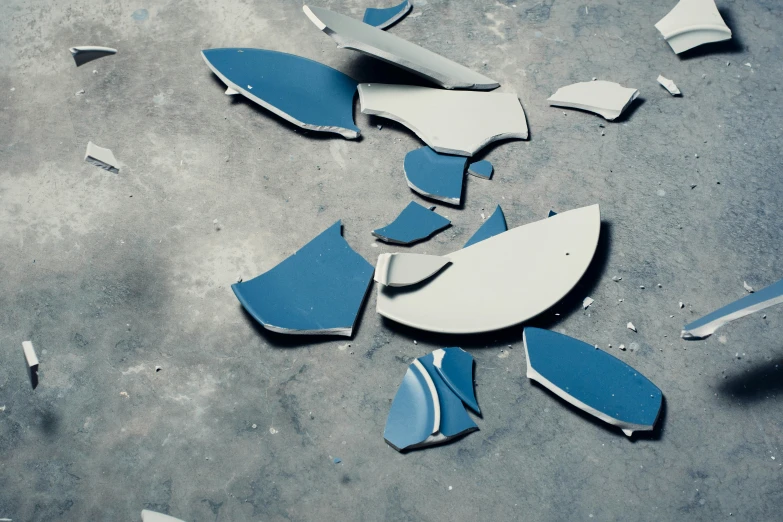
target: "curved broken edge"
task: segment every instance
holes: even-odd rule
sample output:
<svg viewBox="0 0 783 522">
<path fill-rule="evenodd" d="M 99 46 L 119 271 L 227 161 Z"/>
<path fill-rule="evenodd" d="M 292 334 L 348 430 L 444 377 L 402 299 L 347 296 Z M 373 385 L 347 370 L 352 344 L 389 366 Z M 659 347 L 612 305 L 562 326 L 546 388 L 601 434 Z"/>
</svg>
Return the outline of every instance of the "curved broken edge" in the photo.
<svg viewBox="0 0 783 522">
<path fill-rule="evenodd" d="M 201 55 L 205 62 L 213 73 L 221 79 L 227 87 L 233 90 L 280 117 L 302 128 L 315 131 L 335 133 L 340 135 L 347 139 L 356 139 L 362 134 L 360 130 L 354 131 L 354 130 L 336 126 L 318 126 L 302 122 L 271 104 L 259 98 L 240 86 L 232 82 L 215 68 L 210 62 L 202 50 Z"/>
<path fill-rule="evenodd" d="M 682 53 L 701 45 L 728 40 L 732 38 L 732 34 L 730 30 L 722 28 L 719 26 L 697 26 L 695 27 L 679 30 L 668 37 L 664 37 L 676 55 Z M 697 35 L 698 32 L 701 37 L 695 42 Z"/>
<path fill-rule="evenodd" d="M 450 198 L 442 196 L 431 194 L 423 190 L 411 182 L 406 173 L 405 172 L 407 184 L 410 189 L 427 198 L 443 202 L 449 204 L 458 206 L 461 202 L 461 198 Z"/>
<path fill-rule="evenodd" d="M 557 95 L 557 92 L 547 99 L 550 106 L 575 109 L 581 110 L 599 115 L 608 121 L 612 121 L 618 118 L 633 103 L 640 93 L 638 88 L 629 98 L 620 110 L 598 108 L 594 106 L 581 103 L 574 103 L 563 100 L 552 100 L 551 98 Z"/>
<path fill-rule="evenodd" d="M 437 274 L 452 263 L 447 257 L 408 253 L 385 253 L 379 255 L 374 274 L 374 280 L 381 285 L 395 287 L 409 286 L 426 280 Z M 401 262 L 405 264 L 403 270 L 406 270 L 407 278 L 391 277 L 392 267 L 396 262 Z M 421 261 L 420 266 L 415 266 L 416 261 Z"/>
<path fill-rule="evenodd" d="M 366 8 L 362 21 L 379 29 L 385 29 L 395 24 L 412 11 L 413 3 L 411 0 L 403 0 L 403 3 L 385 9 L 381 8 Z M 386 11 L 386 10 L 398 8 L 403 4 L 405 4 L 403 8 L 392 16 L 379 25 L 375 25 L 370 23 L 366 20 L 368 12 Z"/>
<path fill-rule="evenodd" d="M 474 375 L 475 359 L 467 352 L 459 347 L 451 347 L 444 349 L 440 349 L 433 352 L 433 365 L 440 376 L 451 390 L 462 400 L 464 404 L 477 413 L 482 414 L 475 395 L 474 382 Z M 463 375 L 457 375 L 457 369 L 453 364 L 456 359 L 461 357 L 465 363 L 465 357 L 469 358 L 469 368 L 461 368 Z M 447 368 L 444 368 L 444 362 L 450 354 L 457 356 L 448 357 Z M 469 383 L 464 388 L 460 385 L 460 381 Z M 467 374 L 463 371 L 467 369 Z"/>
<path fill-rule="evenodd" d="M 722 26 L 714 24 L 702 24 L 698 25 L 693 25 L 679 28 L 668 33 L 660 32 L 667 41 L 678 36 L 688 33 L 703 31 L 720 33 L 727 36 L 725 39 L 731 38 L 732 34 L 731 30 L 726 26 Z"/>
<path fill-rule="evenodd" d="M 98 46 L 76 46 L 69 48 L 69 50 L 73 56 L 82 52 L 94 52 L 110 54 L 116 54 L 117 50 L 113 48 Z"/>
</svg>

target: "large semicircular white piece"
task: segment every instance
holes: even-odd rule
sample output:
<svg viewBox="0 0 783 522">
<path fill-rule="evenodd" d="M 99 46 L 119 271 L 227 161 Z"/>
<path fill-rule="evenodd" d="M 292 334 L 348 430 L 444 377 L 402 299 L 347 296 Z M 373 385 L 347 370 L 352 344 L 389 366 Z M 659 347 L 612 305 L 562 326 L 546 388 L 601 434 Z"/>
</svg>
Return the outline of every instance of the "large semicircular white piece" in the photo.
<svg viewBox="0 0 783 522">
<path fill-rule="evenodd" d="M 423 330 L 444 333 L 477 333 L 495 330 L 518 324 L 543 312 L 564 297 L 576 284 L 587 270 L 597 247 L 600 230 L 600 212 L 598 204 L 557 214 L 552 217 L 510 230 L 448 255 L 451 266 L 426 284 L 396 288 L 378 285 L 377 312 L 388 319 Z"/>
</svg>

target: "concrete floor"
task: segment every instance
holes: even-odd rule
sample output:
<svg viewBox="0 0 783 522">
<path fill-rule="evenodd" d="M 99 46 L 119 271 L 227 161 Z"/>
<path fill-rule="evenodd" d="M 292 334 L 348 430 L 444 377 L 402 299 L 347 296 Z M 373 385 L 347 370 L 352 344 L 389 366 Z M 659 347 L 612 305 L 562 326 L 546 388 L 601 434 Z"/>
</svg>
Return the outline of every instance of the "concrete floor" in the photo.
<svg viewBox="0 0 783 522">
<path fill-rule="evenodd" d="M 497 171 L 492 182 L 468 178 L 464 208 L 438 207 L 454 226 L 410 251 L 443 254 L 460 247 L 499 202 L 511 227 L 543 218 L 549 209 L 564 210 L 599 202 L 604 223 L 599 253 L 587 276 L 565 301 L 532 322 L 601 346 L 638 369 L 661 388 L 667 400 L 659 430 L 632 439 L 576 411 L 526 378 L 520 328 L 478 337 L 444 337 L 406 329 L 379 319 L 372 291 L 353 339 L 312 339 L 269 334 L 247 318 L 229 287 L 240 276 L 248 279 L 274 266 L 339 218 L 347 241 L 368 260 L 398 248 L 375 242 L 369 231 L 388 222 L 413 198 L 402 173 L 403 155 L 422 143 L 397 123 L 355 114 L 364 138 L 355 142 L 301 131 L 238 97 L 229 97 L 199 56 L 205 47 L 246 46 L 281 50 L 319 60 L 364 81 L 419 81 L 407 74 L 337 46 L 302 14 L 300 1 L 185 1 L 9 0 L 0 3 L 0 424 L 0 516 L 19 521 L 135 521 L 144 507 L 193 521 L 436 520 L 780 520 L 783 503 L 783 341 L 783 307 L 769 309 L 725 327 L 704 343 L 679 340 L 681 325 L 743 295 L 743 281 L 761 288 L 783 277 L 781 195 L 783 8 L 779 0 L 719 0 L 735 39 L 678 58 L 652 27 L 676 2 L 509 0 L 503 2 L 416 0 L 415 11 L 391 31 L 501 81 L 500 91 L 517 91 L 529 118 L 531 140 L 506 142 L 483 151 Z M 410 361 L 437 347 L 464 346 L 475 358 L 480 430 L 450 445 L 400 455 L 381 436 L 391 400 Z M 639 88 L 642 99 L 623 120 L 611 124 L 592 114 L 547 107 L 546 100 L 559 86 L 596 77 Z M 88 139 L 112 149 L 123 166 L 117 176 L 82 161 Z M 76 68 L 67 47 L 83 44 L 115 46 L 119 53 Z M 32 339 L 41 359 L 41 385 L 31 392 L 23 364 L 21 342 Z M 370 1 L 351 0 L 319 3 L 358 18 Z M 654 81 L 660 73 L 674 80 L 685 95 L 674 99 Z M 584 312 L 579 304 L 587 294 L 596 302 Z"/>
</svg>

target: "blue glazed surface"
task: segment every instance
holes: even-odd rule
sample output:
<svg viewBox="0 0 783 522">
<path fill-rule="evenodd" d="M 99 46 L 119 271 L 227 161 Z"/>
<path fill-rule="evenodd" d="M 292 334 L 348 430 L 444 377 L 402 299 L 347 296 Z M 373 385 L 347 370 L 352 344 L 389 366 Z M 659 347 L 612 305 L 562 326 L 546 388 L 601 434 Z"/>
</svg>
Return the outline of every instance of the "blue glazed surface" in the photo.
<svg viewBox="0 0 783 522">
<path fill-rule="evenodd" d="M 371 233 L 384 241 L 402 244 L 408 244 L 428 238 L 451 224 L 449 220 L 415 202 L 410 202 L 392 223 L 384 227 L 377 229 Z"/>
<path fill-rule="evenodd" d="M 712 322 L 722 317 L 759 304 L 779 296 L 783 293 L 783 280 L 780 280 L 754 293 L 748 295 L 721 308 L 685 326 L 685 330 L 693 330 Z"/>
<path fill-rule="evenodd" d="M 303 124 L 318 127 L 336 127 L 357 133 L 361 131 L 353 122 L 353 102 L 358 82 L 330 67 L 306 58 L 269 50 L 246 48 L 221 48 L 204 50 L 202 55 L 218 73 L 237 86 L 242 94 L 251 94 Z"/>
<path fill-rule="evenodd" d="M 551 217 L 557 215 L 556 211 L 550 210 L 547 217 Z"/>
<path fill-rule="evenodd" d="M 468 168 L 469 173 L 476 176 L 488 179 L 492 178 L 493 172 L 493 165 L 488 160 L 482 160 L 477 162 L 470 164 Z"/>
<path fill-rule="evenodd" d="M 473 410 L 480 414 L 480 409 L 477 403 L 474 391 L 473 370 L 474 360 L 472 356 L 460 348 L 453 347 L 444 349 L 445 354 L 441 362 L 441 367 L 436 369 L 439 375 L 459 398 Z"/>
<path fill-rule="evenodd" d="M 388 21 L 398 16 L 408 8 L 408 0 L 404 0 L 400 5 L 387 8 L 367 8 L 364 13 L 363 22 L 370 25 L 381 28 L 385 28 L 391 25 Z"/>
<path fill-rule="evenodd" d="M 440 408 L 440 425 L 439 432 L 447 437 L 453 437 L 466 432 L 478 429 L 478 427 L 466 412 L 463 402 L 460 398 L 441 377 L 433 363 L 433 355 L 430 354 L 418 359 L 427 371 L 431 378 L 435 386 L 438 396 Z M 472 373 L 472 357 L 471 359 L 471 375 Z"/>
<path fill-rule="evenodd" d="M 415 365 L 411 364 L 408 369 L 393 401 L 387 419 L 383 438 L 396 449 L 401 450 L 424 441 L 431 435 L 435 416 L 433 399 L 430 394 L 426 381 Z"/>
<path fill-rule="evenodd" d="M 463 248 L 467 247 L 494 236 L 507 231 L 507 225 L 504 214 L 499 204 L 493 213 L 472 236 L 464 246 Z"/>
<path fill-rule="evenodd" d="M 406 177 L 415 190 L 423 195 L 454 204 L 459 204 L 462 195 L 463 181 L 467 159 L 466 157 L 441 154 L 426 146 L 410 152 L 406 156 L 404 162 L 404 169 Z"/>
<path fill-rule="evenodd" d="M 314 332 L 333 329 L 352 329 L 370 282 L 374 269 L 365 259 L 352 250 L 341 234 L 341 222 L 338 221 L 291 256 L 270 270 L 249 281 L 233 284 L 232 289 L 244 308 L 264 326 L 273 330 L 279 329 Z"/>
<path fill-rule="evenodd" d="M 570 396 L 608 416 L 627 423 L 652 426 L 657 419 L 662 403 L 662 393 L 657 387 L 639 372 L 615 357 L 588 344 L 568 336 L 547 330 L 527 327 L 524 332 L 529 364 L 543 377 Z"/>
</svg>

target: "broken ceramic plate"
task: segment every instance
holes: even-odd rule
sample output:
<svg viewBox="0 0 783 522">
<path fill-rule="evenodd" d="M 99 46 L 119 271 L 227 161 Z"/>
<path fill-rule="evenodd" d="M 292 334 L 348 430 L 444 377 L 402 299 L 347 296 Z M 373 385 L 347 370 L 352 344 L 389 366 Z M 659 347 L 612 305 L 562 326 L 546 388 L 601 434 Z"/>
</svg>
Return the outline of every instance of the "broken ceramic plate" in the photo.
<svg viewBox="0 0 783 522">
<path fill-rule="evenodd" d="M 439 153 L 471 156 L 490 143 L 504 139 L 528 139 L 528 130 L 525 113 L 515 93 L 483 93 L 460 91 L 449 91 L 418 86 L 362 83 L 358 88 L 362 113 L 388 118 L 407 126 L 428 145 Z"/>
<path fill-rule="evenodd" d="M 322 8 L 304 5 L 303 9 L 308 18 L 322 31 L 334 39 L 338 47 L 356 50 L 397 66 L 430 80 L 447 89 L 461 89 L 490 90 L 499 86 L 498 82 L 432 52 L 377 28 L 351 18 Z"/>
<path fill-rule="evenodd" d="M 672 96 L 676 96 L 681 95 L 681 92 L 673 81 L 660 75 L 657 79 L 658 83 L 666 89 Z"/>
<path fill-rule="evenodd" d="M 389 319 L 419 329 L 443 333 L 477 333 L 495 330 L 518 324 L 539 314 L 563 298 L 576 284 L 588 268 L 596 249 L 600 232 L 600 214 L 598 204 L 561 213 L 527 225 L 515 228 L 445 256 L 452 264 L 420 285 L 398 288 L 379 285 L 377 299 L 377 313 Z"/>
<path fill-rule="evenodd" d="M 458 380 L 462 393 L 466 394 L 466 387 L 470 388 L 471 408 L 478 411 L 473 390 L 473 358 L 468 354 L 459 348 L 448 348 L 435 351 L 428 355 L 417 359 L 410 365 L 394 399 L 387 419 L 384 435 L 386 442 L 398 451 L 418 448 L 444 442 L 477 430 L 477 426 L 466 412 L 462 398 L 443 377 L 443 373 L 437 366 L 448 359 L 450 371 L 458 376 Z M 461 380 L 467 373 L 471 376 L 468 384 Z"/>
<path fill-rule="evenodd" d="M 620 428 L 629 437 L 636 431 L 651 431 L 658 418 L 662 404 L 662 393 L 656 386 L 639 372 L 622 361 L 586 343 L 565 335 L 547 330 L 529 327 L 524 329 L 523 338 L 527 361 L 527 377 L 536 381 L 567 402 L 607 423 Z"/>
<path fill-rule="evenodd" d="M 457 396 L 469 407 L 477 413 L 481 413 L 475 396 L 473 375 L 474 371 L 474 360 L 472 356 L 460 348 L 454 347 L 432 351 L 433 364 L 438 374 Z"/>
<path fill-rule="evenodd" d="M 707 338 L 719 328 L 727 323 L 766 308 L 783 302 L 783 280 L 780 280 L 761 290 L 757 291 L 727 305 L 685 326 L 681 334 L 682 339 L 695 340 Z"/>
<path fill-rule="evenodd" d="M 246 311 L 267 329 L 277 332 L 291 334 L 336 335 L 351 336 L 355 322 L 371 281 L 374 268 L 361 256 L 352 250 L 341 234 L 342 224 L 338 221 L 291 256 L 270 270 L 249 281 L 233 284 L 232 289 Z"/>
<path fill-rule="evenodd" d="M 38 376 L 39 362 L 32 342 L 28 341 L 23 341 L 22 345 L 26 363 L 27 372 L 33 389 L 36 389 L 39 381 Z"/>
<path fill-rule="evenodd" d="M 460 205 L 463 187 L 466 157 L 440 154 L 425 146 L 419 149 L 409 152 L 404 159 L 404 171 L 408 185 L 413 190 L 426 197 L 454 205 Z"/>
<path fill-rule="evenodd" d="M 428 238 L 449 226 L 451 222 L 431 209 L 426 208 L 415 202 L 411 202 L 391 224 L 375 230 L 371 233 L 384 242 L 403 245 L 411 244 Z"/>
<path fill-rule="evenodd" d="M 639 91 L 631 88 L 626 88 L 615 82 L 596 80 L 597 81 L 581 82 L 559 88 L 548 100 L 550 106 L 556 106 L 584 110 L 598 114 L 610 121 L 616 119 L 639 96 Z"/>
<path fill-rule="evenodd" d="M 408 286 L 421 282 L 431 277 L 439 272 L 451 262 L 446 257 L 421 254 L 403 253 L 384 253 L 379 256 L 375 270 L 374 280 L 380 284 L 393 287 Z"/>
<path fill-rule="evenodd" d="M 76 46 L 69 49 L 76 63 L 77 67 L 83 65 L 83 64 L 99 58 L 117 53 L 117 50 L 109 47 L 93 46 Z"/>
<path fill-rule="evenodd" d="M 732 33 L 722 18 L 713 0 L 682 0 L 663 18 L 655 26 L 663 36 L 674 52 L 678 54 L 703 44 L 727 40 L 731 39 Z"/>
<path fill-rule="evenodd" d="M 367 8 L 364 13 L 363 22 L 379 29 L 386 29 L 397 22 L 409 13 L 413 6 L 410 0 L 405 0 L 397 6 L 386 8 Z"/>
<path fill-rule="evenodd" d="M 507 231 L 507 224 L 501 207 L 498 205 L 493 213 L 474 234 L 462 248 L 466 248 L 479 242 Z"/>
<path fill-rule="evenodd" d="M 141 513 L 142 522 L 184 522 L 181 520 L 167 515 L 152 511 L 148 510 L 143 510 Z"/>
<path fill-rule="evenodd" d="M 486 160 L 482 160 L 474 163 L 471 163 L 468 167 L 468 173 L 473 176 L 482 178 L 487 179 L 491 179 L 493 172 L 493 167 L 492 163 Z"/>
<path fill-rule="evenodd" d="M 91 164 L 113 173 L 119 173 L 118 163 L 111 150 L 106 148 L 99 147 L 90 141 L 88 144 L 85 155 L 85 161 Z"/>
<path fill-rule="evenodd" d="M 357 82 L 346 75 L 330 67 L 306 58 L 270 50 L 246 48 L 222 48 L 202 50 L 202 57 L 211 70 L 232 90 L 237 92 L 286 120 L 300 127 L 316 131 L 336 133 L 348 139 L 357 139 L 361 131 L 353 122 L 353 103 Z"/>
</svg>

